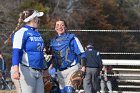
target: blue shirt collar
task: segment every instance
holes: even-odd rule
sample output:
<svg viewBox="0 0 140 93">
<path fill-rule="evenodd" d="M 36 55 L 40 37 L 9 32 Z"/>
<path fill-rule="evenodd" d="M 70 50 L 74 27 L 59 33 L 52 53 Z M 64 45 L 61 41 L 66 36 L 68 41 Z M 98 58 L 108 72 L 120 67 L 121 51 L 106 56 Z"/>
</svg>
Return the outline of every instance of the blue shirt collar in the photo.
<svg viewBox="0 0 140 93">
<path fill-rule="evenodd" d="M 57 38 L 61 38 L 66 36 L 68 34 L 66 32 L 62 34 L 63 35 L 57 36 Z"/>
<path fill-rule="evenodd" d="M 36 30 L 37 28 L 29 26 L 30 25 L 24 25 L 23 27 L 33 30 Z"/>
</svg>

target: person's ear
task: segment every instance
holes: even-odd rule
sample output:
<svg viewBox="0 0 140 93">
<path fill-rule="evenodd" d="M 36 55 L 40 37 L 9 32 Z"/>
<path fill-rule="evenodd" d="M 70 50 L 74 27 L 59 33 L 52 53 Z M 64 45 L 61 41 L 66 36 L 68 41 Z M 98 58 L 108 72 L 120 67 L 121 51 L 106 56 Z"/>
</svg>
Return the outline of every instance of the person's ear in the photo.
<svg viewBox="0 0 140 93">
<path fill-rule="evenodd" d="M 34 21 L 36 23 L 38 23 L 38 21 L 36 17 Z"/>
</svg>

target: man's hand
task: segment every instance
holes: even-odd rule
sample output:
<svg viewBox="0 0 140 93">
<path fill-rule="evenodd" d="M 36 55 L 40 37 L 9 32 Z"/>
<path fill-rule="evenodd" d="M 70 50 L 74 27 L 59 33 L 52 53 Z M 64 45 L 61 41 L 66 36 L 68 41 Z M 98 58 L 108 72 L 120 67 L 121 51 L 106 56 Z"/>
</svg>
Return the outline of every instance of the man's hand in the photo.
<svg viewBox="0 0 140 93">
<path fill-rule="evenodd" d="M 12 78 L 16 79 L 17 80 L 21 79 L 20 78 L 20 73 L 17 71 L 16 71 L 12 74 Z"/>
<path fill-rule="evenodd" d="M 19 67 L 20 66 L 17 65 L 13 66 L 13 70 L 14 72 L 12 74 L 12 78 L 16 79 L 17 80 L 21 79 L 20 78 Z"/>
</svg>

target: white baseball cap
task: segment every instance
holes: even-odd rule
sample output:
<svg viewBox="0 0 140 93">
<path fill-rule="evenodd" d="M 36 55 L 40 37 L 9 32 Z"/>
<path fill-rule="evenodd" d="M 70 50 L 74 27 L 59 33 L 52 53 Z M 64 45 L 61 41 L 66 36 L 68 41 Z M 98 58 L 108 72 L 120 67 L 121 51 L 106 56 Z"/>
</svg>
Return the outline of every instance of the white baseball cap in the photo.
<svg viewBox="0 0 140 93">
<path fill-rule="evenodd" d="M 30 16 L 24 19 L 24 21 L 25 23 L 31 21 L 32 19 L 36 17 L 40 17 L 44 15 L 44 13 L 43 12 L 39 12 L 35 10 L 34 9 L 34 13 Z"/>
<path fill-rule="evenodd" d="M 89 43 L 87 46 L 87 48 L 92 47 L 93 47 L 93 44 Z"/>
</svg>

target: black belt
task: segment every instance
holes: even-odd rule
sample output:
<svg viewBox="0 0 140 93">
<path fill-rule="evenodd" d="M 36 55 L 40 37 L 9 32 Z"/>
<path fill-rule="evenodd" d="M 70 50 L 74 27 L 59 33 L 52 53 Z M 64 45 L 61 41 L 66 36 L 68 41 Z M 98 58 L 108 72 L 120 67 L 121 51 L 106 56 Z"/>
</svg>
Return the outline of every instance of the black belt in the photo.
<svg viewBox="0 0 140 93">
<path fill-rule="evenodd" d="M 63 71 L 76 65 L 78 64 L 76 64 L 65 68 L 59 68 L 58 67 L 59 71 Z"/>
<path fill-rule="evenodd" d="M 68 69 L 68 67 L 64 68 L 59 68 L 59 71 L 62 71 Z"/>
<path fill-rule="evenodd" d="M 100 68 L 97 66 L 98 67 L 95 66 L 87 66 L 85 67 L 92 68 Z"/>
<path fill-rule="evenodd" d="M 31 68 L 31 67 L 24 64 L 21 64 L 21 65 L 32 69 L 36 71 L 41 71 L 39 72 L 43 71 L 41 69 Z"/>
</svg>

